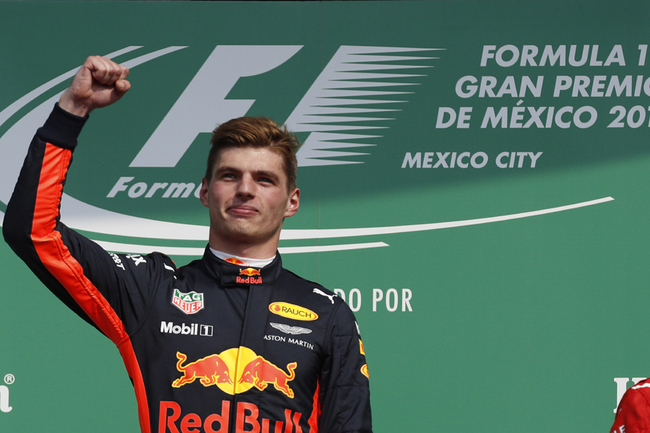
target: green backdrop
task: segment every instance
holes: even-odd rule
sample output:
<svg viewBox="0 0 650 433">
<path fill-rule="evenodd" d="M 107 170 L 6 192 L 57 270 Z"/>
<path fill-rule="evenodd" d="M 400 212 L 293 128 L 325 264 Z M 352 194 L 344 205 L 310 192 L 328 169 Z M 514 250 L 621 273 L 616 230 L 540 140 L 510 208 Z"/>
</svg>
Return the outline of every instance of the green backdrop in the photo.
<svg viewBox="0 0 650 433">
<path fill-rule="evenodd" d="M 208 132 L 221 120 L 245 114 L 265 115 L 286 123 L 303 139 L 298 180 L 303 195 L 300 213 L 286 222 L 280 247 L 287 267 L 336 291 L 355 309 L 369 360 L 375 431 L 382 433 L 399 431 L 522 432 L 607 432 L 619 397 L 634 381 L 650 375 L 650 351 L 647 344 L 649 259 L 650 81 L 648 52 L 650 4 L 640 1 L 453 1 L 417 2 L 36 2 L 0 2 L 0 213 L 2 217 L 30 138 L 87 54 L 111 55 L 130 65 L 133 88 L 118 105 L 93 113 L 74 158 L 63 206 L 63 220 L 114 251 L 167 250 L 180 265 L 194 258 L 207 242 L 207 213 L 192 194 L 203 174 Z M 110 342 L 63 307 L 0 242 L 0 432 L 137 432 L 138 428 L 134 394 L 117 352 Z"/>
</svg>

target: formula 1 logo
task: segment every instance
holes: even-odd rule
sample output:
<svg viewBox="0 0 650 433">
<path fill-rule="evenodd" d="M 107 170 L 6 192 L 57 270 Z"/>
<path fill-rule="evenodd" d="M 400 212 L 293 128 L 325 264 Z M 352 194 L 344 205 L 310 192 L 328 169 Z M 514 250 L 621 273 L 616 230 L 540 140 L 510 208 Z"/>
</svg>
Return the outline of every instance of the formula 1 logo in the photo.
<svg viewBox="0 0 650 433">
<path fill-rule="evenodd" d="M 117 175 L 99 197 L 93 192 L 93 202 L 64 193 L 61 202 L 62 218 L 67 225 L 75 229 L 98 234 L 96 241 L 106 249 L 113 252 L 146 253 L 155 250 L 174 255 L 201 256 L 209 228 L 200 224 L 161 220 L 162 209 L 148 217 L 136 214 L 127 206 L 119 211 L 113 210 L 110 199 L 141 200 L 160 198 L 188 198 L 199 193 L 200 182 L 174 178 L 184 157 L 197 137 L 210 131 L 219 123 L 248 113 L 255 100 L 228 97 L 237 84 L 252 77 L 263 76 L 289 62 L 304 47 L 299 45 L 217 45 L 134 156 L 124 167 L 130 175 Z M 371 147 L 377 146 L 385 131 L 400 119 L 398 106 L 404 107 L 444 49 L 435 48 L 344 46 L 339 47 L 285 120 L 289 129 L 305 138 L 297 156 L 300 167 L 353 165 L 366 163 Z M 43 84 L 0 111 L 0 127 L 8 128 L 0 138 L 0 202 L 8 203 L 28 145 L 36 129 L 42 125 L 69 79 L 77 72 L 75 67 Z M 470 220 L 382 227 L 282 230 L 281 241 L 305 241 L 309 246 L 279 247 L 282 254 L 387 247 L 386 242 L 350 242 L 359 237 L 431 230 L 500 221 L 562 211 L 612 200 L 607 198 L 537 211 Z M 129 46 L 107 55 L 136 72 L 139 66 L 164 59 L 190 47 L 172 46 L 148 52 L 142 46 Z M 340 244 L 312 246 L 315 239 L 348 238 Z M 164 173 L 164 179 L 149 179 L 139 173 Z M 32 106 L 36 106 L 19 118 L 14 119 L 18 113 Z M 103 202 L 93 203 L 104 195 Z"/>
<path fill-rule="evenodd" d="M 198 379 L 200 384 L 205 387 L 216 386 L 225 392 L 232 395 L 245 392 L 254 387 L 263 392 L 270 384 L 275 389 L 290 398 L 294 398 L 294 392 L 288 383 L 295 378 L 296 362 L 289 363 L 286 367 L 288 373 L 263 357 L 255 354 L 252 350 L 244 347 L 225 350 L 219 354 L 215 354 L 187 363 L 187 355 L 177 351 L 177 360 L 176 369 L 184 375 L 172 382 L 172 387 L 178 388 L 193 383 Z M 236 362 L 239 356 L 240 362 Z"/>
</svg>

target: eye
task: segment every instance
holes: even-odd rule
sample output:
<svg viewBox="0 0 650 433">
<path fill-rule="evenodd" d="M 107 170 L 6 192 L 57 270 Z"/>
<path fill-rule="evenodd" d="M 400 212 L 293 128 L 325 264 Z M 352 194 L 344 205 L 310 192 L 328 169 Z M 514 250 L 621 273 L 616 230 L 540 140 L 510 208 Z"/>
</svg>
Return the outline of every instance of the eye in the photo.
<svg viewBox="0 0 650 433">
<path fill-rule="evenodd" d="M 236 177 L 234 173 L 228 172 L 224 172 L 218 177 L 222 180 L 232 180 L 236 179 Z"/>
</svg>

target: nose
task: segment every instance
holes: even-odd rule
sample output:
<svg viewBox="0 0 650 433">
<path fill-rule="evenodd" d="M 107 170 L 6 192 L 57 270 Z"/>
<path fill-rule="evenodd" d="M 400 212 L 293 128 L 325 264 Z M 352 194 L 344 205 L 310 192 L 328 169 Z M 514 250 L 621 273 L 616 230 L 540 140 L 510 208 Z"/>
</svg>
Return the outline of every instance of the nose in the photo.
<svg viewBox="0 0 650 433">
<path fill-rule="evenodd" d="M 237 195 L 243 197 L 250 197 L 254 196 L 255 184 L 254 180 L 250 174 L 244 174 L 241 178 L 238 184 L 237 189 Z"/>
</svg>

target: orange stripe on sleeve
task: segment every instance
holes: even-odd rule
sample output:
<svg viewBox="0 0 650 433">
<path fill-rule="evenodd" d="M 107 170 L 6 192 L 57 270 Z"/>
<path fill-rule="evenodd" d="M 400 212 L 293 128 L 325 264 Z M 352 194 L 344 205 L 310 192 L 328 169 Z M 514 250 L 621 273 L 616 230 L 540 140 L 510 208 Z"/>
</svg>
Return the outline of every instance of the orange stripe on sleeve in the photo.
<svg viewBox="0 0 650 433">
<path fill-rule="evenodd" d="M 144 433 L 150 433 L 148 405 L 142 376 L 134 350 L 129 337 L 120 318 L 106 299 L 90 280 L 85 276 L 82 266 L 71 254 L 56 227 L 64 181 L 72 156 L 71 151 L 47 143 L 45 152 L 36 199 L 31 237 L 37 253 L 41 261 L 48 270 L 65 288 L 102 332 L 118 346 L 128 372 L 134 383 L 141 427 Z"/>
<path fill-rule="evenodd" d="M 72 257 L 59 232 L 55 230 L 64 178 L 71 159 L 71 151 L 48 144 L 46 148 L 35 205 L 34 218 L 32 229 L 32 240 L 41 261 L 65 288 L 99 328 L 118 346 L 124 338 L 128 337 L 121 321 L 108 302 L 94 285 L 85 276 L 82 267 L 76 259 Z"/>
</svg>

